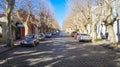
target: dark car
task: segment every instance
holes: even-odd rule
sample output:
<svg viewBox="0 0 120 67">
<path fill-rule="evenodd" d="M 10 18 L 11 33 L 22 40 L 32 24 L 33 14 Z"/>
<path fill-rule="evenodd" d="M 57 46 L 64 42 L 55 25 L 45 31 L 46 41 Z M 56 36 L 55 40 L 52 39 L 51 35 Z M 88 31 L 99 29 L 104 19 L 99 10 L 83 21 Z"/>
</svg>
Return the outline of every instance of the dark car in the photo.
<svg viewBox="0 0 120 67">
<path fill-rule="evenodd" d="M 45 35 L 41 33 L 36 35 L 39 41 L 41 41 L 45 40 Z"/>
<path fill-rule="evenodd" d="M 37 38 L 34 34 L 28 34 L 30 35 L 26 35 L 25 37 L 20 43 L 21 46 L 37 46 L 35 45 L 39 44 L 39 42 Z"/>
<path fill-rule="evenodd" d="M 57 34 L 54 30 L 54 32 L 52 32 L 52 35 L 56 35 Z"/>
<path fill-rule="evenodd" d="M 49 38 L 52 37 L 52 33 L 50 32 L 46 32 L 45 34 L 45 38 L 46 36 L 48 38 L 49 36 Z"/>
<path fill-rule="evenodd" d="M 75 33 L 78 33 L 75 31 L 74 30 L 71 34 L 72 37 L 74 37 Z"/>
</svg>

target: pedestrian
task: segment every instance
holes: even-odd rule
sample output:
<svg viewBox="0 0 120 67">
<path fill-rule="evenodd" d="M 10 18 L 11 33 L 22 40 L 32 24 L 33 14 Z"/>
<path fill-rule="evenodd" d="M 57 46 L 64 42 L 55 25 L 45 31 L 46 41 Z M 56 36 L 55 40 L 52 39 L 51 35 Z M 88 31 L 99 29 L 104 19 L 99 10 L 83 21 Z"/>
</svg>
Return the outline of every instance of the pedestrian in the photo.
<svg viewBox="0 0 120 67">
<path fill-rule="evenodd" d="M 107 31 L 105 34 L 107 41 L 108 39 L 108 35 L 109 35 Z"/>
</svg>

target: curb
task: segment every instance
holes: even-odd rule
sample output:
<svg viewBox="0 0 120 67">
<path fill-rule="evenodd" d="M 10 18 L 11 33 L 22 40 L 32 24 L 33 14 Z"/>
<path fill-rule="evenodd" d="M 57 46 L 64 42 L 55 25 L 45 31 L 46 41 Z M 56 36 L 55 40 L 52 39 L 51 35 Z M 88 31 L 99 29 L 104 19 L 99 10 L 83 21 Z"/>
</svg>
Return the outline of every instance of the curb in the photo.
<svg viewBox="0 0 120 67">
<path fill-rule="evenodd" d="M 96 45 L 107 44 L 112 44 L 110 42 L 106 41 L 102 41 L 98 42 L 92 42 L 92 45 Z"/>
<path fill-rule="evenodd" d="M 5 49 L 5 50 L 0 52 L 0 54 L 4 53 L 15 48 L 19 46 L 20 45 L 16 45 L 13 47 L 9 47 L 11 48 Z"/>
<path fill-rule="evenodd" d="M 111 43 L 104 43 L 107 45 L 99 45 L 101 46 L 107 49 L 108 49 L 112 50 L 116 52 L 120 52 L 120 47 L 114 48 L 115 47 L 111 46 Z"/>
</svg>

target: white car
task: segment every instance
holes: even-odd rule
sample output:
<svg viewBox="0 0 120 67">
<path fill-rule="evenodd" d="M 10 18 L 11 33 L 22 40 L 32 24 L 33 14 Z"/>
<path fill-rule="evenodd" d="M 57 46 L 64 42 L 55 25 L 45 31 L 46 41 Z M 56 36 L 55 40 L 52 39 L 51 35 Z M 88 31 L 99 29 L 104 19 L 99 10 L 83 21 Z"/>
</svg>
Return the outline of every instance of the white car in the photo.
<svg viewBox="0 0 120 67">
<path fill-rule="evenodd" d="M 85 34 L 79 34 L 77 37 L 77 39 L 79 42 L 84 41 L 90 41 L 91 43 L 92 39 L 90 36 L 91 35 Z"/>
</svg>

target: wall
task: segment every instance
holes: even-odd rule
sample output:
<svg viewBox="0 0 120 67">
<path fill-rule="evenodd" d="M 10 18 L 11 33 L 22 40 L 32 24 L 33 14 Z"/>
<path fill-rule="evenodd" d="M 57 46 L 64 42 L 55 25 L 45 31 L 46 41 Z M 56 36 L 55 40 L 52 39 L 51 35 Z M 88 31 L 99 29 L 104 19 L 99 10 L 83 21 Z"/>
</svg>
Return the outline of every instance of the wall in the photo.
<svg viewBox="0 0 120 67">
<path fill-rule="evenodd" d="M 5 43 L 6 43 L 6 37 L 7 39 L 6 34 L 6 23 L 4 22 L 0 22 L 0 25 L 2 25 L 2 38 L 0 38 L 0 42 Z"/>
</svg>

